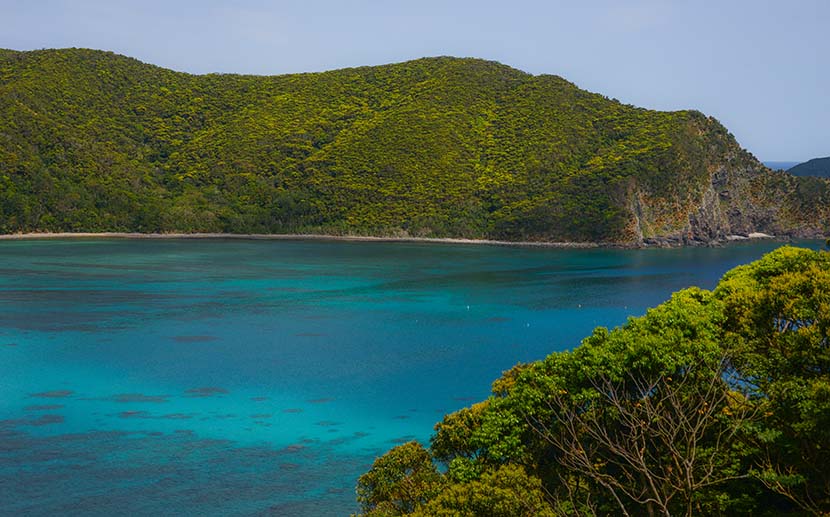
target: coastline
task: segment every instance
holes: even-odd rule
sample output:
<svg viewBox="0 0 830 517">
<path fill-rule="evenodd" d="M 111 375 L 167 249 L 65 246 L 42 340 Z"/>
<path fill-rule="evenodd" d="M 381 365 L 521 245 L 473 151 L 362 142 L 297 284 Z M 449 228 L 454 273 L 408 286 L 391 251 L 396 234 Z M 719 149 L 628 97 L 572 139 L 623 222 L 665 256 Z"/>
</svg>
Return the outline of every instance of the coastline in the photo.
<svg viewBox="0 0 830 517">
<path fill-rule="evenodd" d="M 82 239 L 145 239 L 152 240 L 185 239 L 205 239 L 220 240 L 224 239 L 243 240 L 299 240 L 365 242 L 398 242 L 431 243 L 525 247 L 570 248 L 632 247 L 613 243 L 551 242 L 521 241 L 507 241 L 483 239 L 407 237 L 312 234 L 242 234 L 220 233 L 150 233 L 128 232 L 44 232 L 36 233 L 0 234 L 0 241 L 21 240 Z"/>
<path fill-rule="evenodd" d="M 0 241 L 34 240 L 87 239 L 131 239 L 164 240 L 187 239 L 198 240 L 263 240 L 308 241 L 377 242 L 398 242 L 519 247 L 578 249 L 612 248 L 621 249 L 670 248 L 686 247 L 720 246 L 736 242 L 768 239 L 785 242 L 792 239 L 787 236 L 775 236 L 758 232 L 742 235 L 729 235 L 722 239 L 709 242 L 684 242 L 672 239 L 657 239 L 653 241 L 646 241 L 640 244 L 611 242 L 558 242 L 536 241 L 509 241 L 486 239 L 444 238 L 397 236 L 376 236 L 321 234 L 246 234 L 224 233 L 152 233 L 130 232 L 34 232 L 30 233 L 0 234 Z"/>
</svg>

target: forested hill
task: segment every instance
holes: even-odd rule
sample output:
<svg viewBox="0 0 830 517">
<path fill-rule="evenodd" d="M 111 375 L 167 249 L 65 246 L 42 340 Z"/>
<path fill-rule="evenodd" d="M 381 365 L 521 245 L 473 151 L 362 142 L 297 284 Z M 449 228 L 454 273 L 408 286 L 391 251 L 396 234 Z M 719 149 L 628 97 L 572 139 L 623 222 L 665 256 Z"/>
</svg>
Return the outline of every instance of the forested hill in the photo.
<svg viewBox="0 0 830 517">
<path fill-rule="evenodd" d="M 788 172 L 794 175 L 799 176 L 830 177 L 830 157 L 823 158 L 816 158 L 792 167 Z"/>
<path fill-rule="evenodd" d="M 306 232 L 548 241 L 645 242 L 701 242 L 758 231 L 774 234 L 820 235 L 827 232 L 830 209 L 827 181 L 772 172 L 743 150 L 720 123 L 696 111 L 658 112 L 633 107 L 581 89 L 555 75 L 534 76 L 488 60 L 439 57 L 389 65 L 280 76 L 192 75 L 167 70 L 108 52 L 68 49 L 24 52 L 0 50 L 0 232 L 91 231 L 282 233 Z"/>
</svg>

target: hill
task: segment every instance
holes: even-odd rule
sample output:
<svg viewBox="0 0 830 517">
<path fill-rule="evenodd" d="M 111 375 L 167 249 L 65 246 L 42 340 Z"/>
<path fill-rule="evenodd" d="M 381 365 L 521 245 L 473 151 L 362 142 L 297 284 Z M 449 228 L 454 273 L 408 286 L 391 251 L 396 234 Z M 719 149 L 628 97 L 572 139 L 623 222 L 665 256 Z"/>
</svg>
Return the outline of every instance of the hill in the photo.
<svg viewBox="0 0 830 517">
<path fill-rule="evenodd" d="M 816 158 L 800 164 L 793 167 L 788 170 L 789 173 L 796 176 L 804 176 L 821 177 L 826 178 L 830 177 L 830 157 L 823 158 Z"/>
<path fill-rule="evenodd" d="M 488 60 L 439 57 L 388 65 L 282 76 L 192 75 L 171 71 L 108 52 L 78 49 L 0 52 L 0 232 L 93 231 L 272 233 L 315 233 L 484 238 L 509 240 L 602 242 L 628 244 L 705 242 L 757 231 L 779 235 L 818 236 L 828 231 L 828 182 L 772 172 L 742 148 L 719 122 L 696 111 L 660 112 L 637 108 L 580 89 L 558 76 L 534 76 Z"/>
</svg>

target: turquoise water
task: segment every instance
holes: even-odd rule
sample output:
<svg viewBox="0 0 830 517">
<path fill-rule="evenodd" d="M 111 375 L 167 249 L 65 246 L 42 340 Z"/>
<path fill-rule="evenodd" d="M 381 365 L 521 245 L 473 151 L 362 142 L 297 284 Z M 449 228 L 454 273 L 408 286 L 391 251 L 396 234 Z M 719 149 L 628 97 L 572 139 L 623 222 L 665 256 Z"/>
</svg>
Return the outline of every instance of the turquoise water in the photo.
<svg viewBox="0 0 830 517">
<path fill-rule="evenodd" d="M 0 241 L 0 509 L 11 514 L 73 514 L 346 515 L 355 509 L 353 485 L 378 454 L 411 438 L 426 441 L 440 416 L 487 396 L 491 382 L 510 366 L 574 346 L 597 325 L 615 326 L 668 298 L 670 292 L 693 284 L 710 289 L 729 268 L 755 259 L 780 244 L 768 242 L 683 250 L 563 250 L 409 243 L 201 240 Z"/>
</svg>

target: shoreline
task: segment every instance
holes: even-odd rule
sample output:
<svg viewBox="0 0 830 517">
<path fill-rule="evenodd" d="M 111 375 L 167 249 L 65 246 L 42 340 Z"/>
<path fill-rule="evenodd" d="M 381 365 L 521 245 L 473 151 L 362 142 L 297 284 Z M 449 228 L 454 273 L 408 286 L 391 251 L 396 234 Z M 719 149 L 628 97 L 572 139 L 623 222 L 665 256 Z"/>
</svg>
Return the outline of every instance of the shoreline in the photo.
<svg viewBox="0 0 830 517">
<path fill-rule="evenodd" d="M 486 239 L 377 236 L 320 234 L 245 234 L 223 233 L 151 233 L 129 232 L 34 232 L 32 233 L 0 234 L 0 241 L 37 240 L 82 239 L 189 240 L 264 240 L 287 241 L 331 241 L 354 242 L 396 242 L 427 243 L 513 247 L 557 248 L 566 249 L 637 249 L 660 248 L 704 247 L 721 246 L 733 243 L 767 239 L 785 242 L 792 238 L 784 236 L 775 236 L 762 233 L 752 233 L 748 235 L 729 235 L 722 240 L 685 244 L 674 241 L 644 243 L 640 245 L 608 242 L 556 242 L 534 241 L 509 241 Z"/>
<path fill-rule="evenodd" d="M 610 243 L 554 242 L 519 241 L 507 241 L 483 239 L 370 236 L 315 234 L 243 234 L 221 233 L 155 233 L 121 232 L 41 232 L 36 233 L 0 234 L 0 241 L 68 239 L 136 239 L 159 240 L 191 239 L 196 240 L 276 240 L 368 242 L 398 242 L 460 244 L 525 247 L 573 248 L 628 247 L 623 245 Z"/>
</svg>

